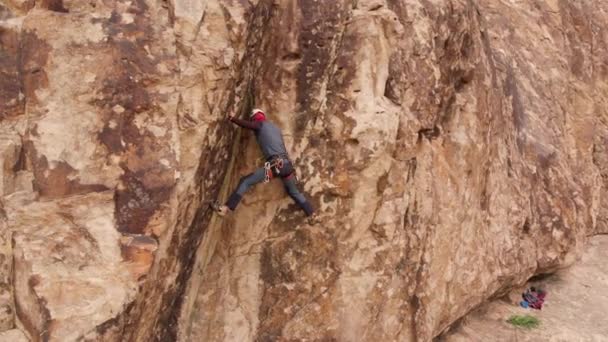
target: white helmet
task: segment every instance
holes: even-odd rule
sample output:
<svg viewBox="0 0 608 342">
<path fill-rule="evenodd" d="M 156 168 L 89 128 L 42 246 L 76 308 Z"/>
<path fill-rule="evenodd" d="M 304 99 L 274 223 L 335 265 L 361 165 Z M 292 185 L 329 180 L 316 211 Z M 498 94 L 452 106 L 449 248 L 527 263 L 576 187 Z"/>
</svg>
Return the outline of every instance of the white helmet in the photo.
<svg viewBox="0 0 608 342">
<path fill-rule="evenodd" d="M 265 117 L 265 114 L 263 110 L 259 109 L 255 108 L 257 109 L 253 109 L 250 114 L 249 118 L 252 118 L 255 114 L 260 113 L 262 113 Z"/>
</svg>

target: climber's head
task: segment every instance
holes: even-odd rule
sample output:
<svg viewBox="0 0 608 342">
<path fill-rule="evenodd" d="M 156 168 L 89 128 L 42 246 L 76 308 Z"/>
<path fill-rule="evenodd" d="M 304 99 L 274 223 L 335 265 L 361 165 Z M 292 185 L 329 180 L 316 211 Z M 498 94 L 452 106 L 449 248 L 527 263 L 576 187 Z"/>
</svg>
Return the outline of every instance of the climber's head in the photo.
<svg viewBox="0 0 608 342">
<path fill-rule="evenodd" d="M 259 122 L 260 121 L 265 121 L 266 119 L 265 113 L 260 109 L 253 109 L 249 117 L 251 121 Z"/>
</svg>

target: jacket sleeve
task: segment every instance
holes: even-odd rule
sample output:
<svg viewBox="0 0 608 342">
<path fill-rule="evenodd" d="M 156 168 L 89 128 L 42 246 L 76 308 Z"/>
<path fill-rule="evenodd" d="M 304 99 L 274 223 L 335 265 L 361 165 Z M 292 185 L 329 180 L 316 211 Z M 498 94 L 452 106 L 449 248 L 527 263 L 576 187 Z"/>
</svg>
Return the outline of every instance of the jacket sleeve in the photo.
<svg viewBox="0 0 608 342">
<path fill-rule="evenodd" d="M 260 122 L 254 122 L 241 119 L 237 118 L 232 118 L 231 121 L 237 125 L 241 127 L 256 131 L 260 128 Z"/>
</svg>

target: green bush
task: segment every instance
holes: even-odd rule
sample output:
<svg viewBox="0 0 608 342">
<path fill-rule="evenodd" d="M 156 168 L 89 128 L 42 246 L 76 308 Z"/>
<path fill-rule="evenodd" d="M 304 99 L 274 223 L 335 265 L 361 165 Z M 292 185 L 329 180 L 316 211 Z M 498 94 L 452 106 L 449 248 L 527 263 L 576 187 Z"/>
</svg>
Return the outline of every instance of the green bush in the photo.
<svg viewBox="0 0 608 342">
<path fill-rule="evenodd" d="M 528 329 L 532 329 L 538 327 L 540 323 L 539 319 L 533 316 L 529 315 L 513 315 L 506 321 L 509 323 L 515 326 L 524 328 Z"/>
</svg>

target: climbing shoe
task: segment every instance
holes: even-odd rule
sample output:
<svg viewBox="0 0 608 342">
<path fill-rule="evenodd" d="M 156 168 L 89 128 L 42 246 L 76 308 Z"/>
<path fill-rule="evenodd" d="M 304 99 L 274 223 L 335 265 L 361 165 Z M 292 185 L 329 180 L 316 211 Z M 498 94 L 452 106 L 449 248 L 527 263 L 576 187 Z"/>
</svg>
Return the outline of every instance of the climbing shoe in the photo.
<svg viewBox="0 0 608 342">
<path fill-rule="evenodd" d="M 315 225 L 321 222 L 317 214 L 316 213 L 307 217 L 307 223 L 310 225 Z"/>
<path fill-rule="evenodd" d="M 220 216 L 223 217 L 227 214 L 228 210 L 228 207 L 224 205 L 222 205 L 218 202 L 217 201 L 210 204 L 211 208 Z"/>
</svg>

